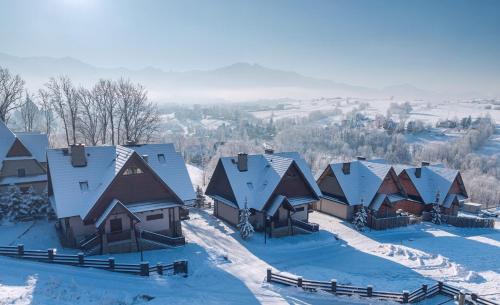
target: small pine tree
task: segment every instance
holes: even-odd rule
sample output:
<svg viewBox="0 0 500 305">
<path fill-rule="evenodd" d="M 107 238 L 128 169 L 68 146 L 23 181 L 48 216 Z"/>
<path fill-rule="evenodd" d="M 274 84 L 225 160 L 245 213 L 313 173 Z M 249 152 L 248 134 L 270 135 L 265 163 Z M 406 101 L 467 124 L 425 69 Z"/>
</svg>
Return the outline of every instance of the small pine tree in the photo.
<svg viewBox="0 0 500 305">
<path fill-rule="evenodd" d="M 362 204 L 358 209 L 356 213 L 354 218 L 353 223 L 357 231 L 363 231 L 367 223 L 367 215 L 365 207 Z"/>
<path fill-rule="evenodd" d="M 196 189 L 196 206 L 199 208 L 203 207 L 205 204 L 205 200 L 206 202 L 205 196 L 204 196 L 202 188 L 198 185 Z"/>
<path fill-rule="evenodd" d="M 245 198 L 245 205 L 244 209 L 240 210 L 240 222 L 238 225 L 239 230 L 240 228 L 240 233 L 241 237 L 245 240 L 249 238 L 253 235 L 254 231 L 254 229 L 251 223 L 250 222 L 250 211 L 247 206 L 247 201 Z"/>
<path fill-rule="evenodd" d="M 436 195 L 436 200 L 431 211 L 432 220 L 431 218 L 432 223 L 439 225 L 442 223 L 441 214 L 441 207 L 439 204 L 439 190 Z"/>
<path fill-rule="evenodd" d="M 2 193 L 0 190 L 0 220 L 1 220 L 6 216 L 8 215 L 9 211 L 9 206 L 10 196 L 7 191 L 3 191 Z"/>
<path fill-rule="evenodd" d="M 26 205 L 24 201 L 23 195 L 19 188 L 16 186 L 12 186 L 9 188 L 9 192 L 10 196 L 9 196 L 7 205 L 8 207 L 8 211 L 9 219 L 11 220 L 15 220 L 21 217 L 19 216 L 26 213 L 27 213 Z"/>
</svg>

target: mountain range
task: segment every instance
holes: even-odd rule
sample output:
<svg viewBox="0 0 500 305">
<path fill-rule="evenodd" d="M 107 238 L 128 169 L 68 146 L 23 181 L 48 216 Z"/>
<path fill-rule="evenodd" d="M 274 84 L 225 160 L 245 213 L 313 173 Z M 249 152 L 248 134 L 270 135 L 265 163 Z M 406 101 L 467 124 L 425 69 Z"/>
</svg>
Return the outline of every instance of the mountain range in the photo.
<svg viewBox="0 0 500 305">
<path fill-rule="evenodd" d="M 335 82 L 330 80 L 305 76 L 295 72 L 273 69 L 256 64 L 244 63 L 238 63 L 212 70 L 195 70 L 182 72 L 166 71 L 152 67 L 134 70 L 125 68 L 104 68 L 94 66 L 70 57 L 57 58 L 47 57 L 19 57 L 0 53 L 0 66 L 8 69 L 25 79 L 28 90 L 36 90 L 44 85 L 50 77 L 61 75 L 68 75 L 76 85 L 89 86 L 100 78 L 108 78 L 117 79 L 121 77 L 143 84 L 147 89 L 151 98 L 158 101 L 196 102 L 219 101 L 249 101 L 262 99 L 334 97 L 335 96 L 369 98 L 428 99 L 443 98 L 442 94 L 435 93 L 406 84 L 392 86 L 380 89 L 370 88 Z"/>
</svg>

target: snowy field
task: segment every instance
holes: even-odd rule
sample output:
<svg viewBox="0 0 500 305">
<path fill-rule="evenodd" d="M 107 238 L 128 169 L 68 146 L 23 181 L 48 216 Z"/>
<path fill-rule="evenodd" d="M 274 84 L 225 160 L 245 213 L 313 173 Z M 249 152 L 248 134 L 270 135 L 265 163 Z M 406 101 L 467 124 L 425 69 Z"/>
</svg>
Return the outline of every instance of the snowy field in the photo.
<svg viewBox="0 0 500 305">
<path fill-rule="evenodd" d="M 152 263 L 188 259 L 190 271 L 187 278 L 177 276 L 144 278 L 96 270 L 29 262 L 0 257 L 0 304 L 45 304 L 50 300 L 57 300 L 54 304 L 160 304 L 260 304 L 331 304 L 332 300 L 337 304 L 384 304 L 388 303 L 354 298 L 335 298 L 325 293 L 307 293 L 297 289 L 264 283 L 265 271 L 269 266 L 276 270 L 319 280 L 337 279 L 341 284 L 364 285 L 372 284 L 377 289 L 393 291 L 412 290 L 424 283 L 430 284 L 437 280 L 444 280 L 450 284 L 484 294 L 500 293 L 500 230 L 464 229 L 426 224 L 385 231 L 359 233 L 340 220 L 320 213 L 311 213 L 311 220 L 320 224 L 321 232 L 314 234 L 268 239 L 266 245 L 262 234 L 255 234 L 250 241 L 242 241 L 235 230 L 205 211 L 192 211 L 191 219 L 184 222 L 183 229 L 189 244 L 180 248 L 144 252 L 144 259 Z M 2 244 L 24 243 L 26 247 L 42 249 L 56 247 L 62 252 L 76 252 L 69 249 L 61 249 L 51 223 L 39 221 L 35 223 L 0 225 L 0 240 Z M 136 262 L 140 260 L 139 253 L 114 254 L 118 262 Z M 438 304 L 442 297 L 428 301 L 424 304 Z M 499 294 L 489 297 L 500 300 Z"/>
</svg>

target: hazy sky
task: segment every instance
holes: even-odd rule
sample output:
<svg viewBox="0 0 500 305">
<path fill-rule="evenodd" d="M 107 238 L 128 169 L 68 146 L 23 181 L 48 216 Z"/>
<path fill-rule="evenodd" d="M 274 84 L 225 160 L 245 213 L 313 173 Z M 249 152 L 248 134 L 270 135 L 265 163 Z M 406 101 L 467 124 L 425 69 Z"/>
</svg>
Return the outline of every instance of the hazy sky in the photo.
<svg viewBox="0 0 500 305">
<path fill-rule="evenodd" d="M 258 63 L 268 67 L 296 71 L 305 75 L 326 78 L 346 83 L 377 87 L 406 83 L 433 90 L 476 91 L 487 93 L 500 92 L 500 1 L 423 0 L 365 1 L 350 0 L 342 1 L 234 1 L 177 1 L 31 0 L 0 0 L 0 52 L 18 56 L 70 56 L 97 66 L 138 68 L 152 66 L 167 70 L 211 69 L 238 62 Z"/>
</svg>

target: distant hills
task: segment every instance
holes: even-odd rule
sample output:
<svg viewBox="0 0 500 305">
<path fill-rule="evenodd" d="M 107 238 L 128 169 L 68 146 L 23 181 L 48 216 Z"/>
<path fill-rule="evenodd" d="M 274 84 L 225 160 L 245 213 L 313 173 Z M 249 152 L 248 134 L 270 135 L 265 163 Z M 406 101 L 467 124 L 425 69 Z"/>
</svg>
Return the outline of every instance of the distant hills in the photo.
<svg viewBox="0 0 500 305">
<path fill-rule="evenodd" d="M 152 67 L 135 70 L 124 68 L 104 68 L 91 65 L 70 57 L 57 58 L 47 57 L 18 57 L 0 53 L 0 66 L 9 68 L 13 72 L 19 74 L 25 79 L 30 90 L 35 90 L 43 86 L 51 76 L 64 75 L 70 76 L 75 84 L 90 85 L 100 78 L 109 78 L 116 79 L 123 77 L 142 84 L 147 88 L 152 98 L 159 101 L 196 102 L 219 101 L 245 101 L 263 99 L 294 98 L 307 98 L 343 96 L 372 98 L 425 99 L 438 98 L 437 94 L 406 84 L 377 89 L 334 82 L 330 80 L 315 78 L 302 75 L 292 71 L 286 71 L 268 68 L 257 64 L 238 63 L 212 70 L 195 70 L 183 72 L 165 71 Z"/>
</svg>

